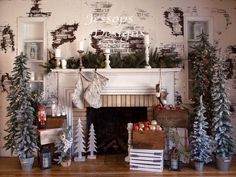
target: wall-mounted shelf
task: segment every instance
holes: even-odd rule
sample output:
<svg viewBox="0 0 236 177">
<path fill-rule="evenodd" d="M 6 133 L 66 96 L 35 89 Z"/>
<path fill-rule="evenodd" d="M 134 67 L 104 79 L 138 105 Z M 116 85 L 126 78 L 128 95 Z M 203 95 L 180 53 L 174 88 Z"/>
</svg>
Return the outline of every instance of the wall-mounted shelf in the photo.
<svg viewBox="0 0 236 177">
<path fill-rule="evenodd" d="M 39 91 L 39 92 L 43 91 L 44 87 L 44 69 L 41 65 L 47 60 L 47 39 L 46 22 L 46 18 L 42 17 L 36 17 L 32 18 L 28 17 L 19 17 L 18 20 L 18 47 L 17 51 L 18 55 L 22 52 L 28 57 L 28 62 L 27 64 L 30 71 L 33 76 L 31 76 L 30 86 L 31 86 L 32 91 Z"/>
</svg>

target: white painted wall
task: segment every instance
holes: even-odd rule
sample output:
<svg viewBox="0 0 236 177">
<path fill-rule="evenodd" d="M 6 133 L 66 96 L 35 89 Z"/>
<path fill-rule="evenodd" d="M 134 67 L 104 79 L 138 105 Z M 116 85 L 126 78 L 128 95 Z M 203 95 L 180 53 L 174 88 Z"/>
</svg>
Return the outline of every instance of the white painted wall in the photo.
<svg viewBox="0 0 236 177">
<path fill-rule="evenodd" d="M 107 0 L 113 4 L 108 15 L 112 17 L 121 16 L 121 15 L 132 16 L 132 25 L 136 24 L 136 25 L 144 27 L 144 31 L 150 33 L 151 44 L 154 48 L 159 46 L 162 44 L 177 43 L 184 44 L 184 36 L 178 36 L 178 37 L 171 35 L 171 29 L 165 25 L 163 13 L 170 7 L 180 7 L 183 11 L 185 16 L 211 16 L 214 20 L 214 40 L 219 41 L 219 46 L 224 50 L 227 46 L 236 44 L 236 37 L 235 33 L 236 25 L 236 0 L 162 0 L 111 0 Z M 87 17 L 92 11 L 90 4 L 100 0 L 42 0 L 41 7 L 43 12 L 52 12 L 52 16 L 48 18 L 47 26 L 48 32 L 48 48 L 51 48 L 52 39 L 51 32 L 64 23 L 71 24 L 75 22 L 79 23 L 78 31 L 76 32 L 77 40 L 72 43 L 62 45 L 62 57 L 66 58 L 77 55 L 78 42 L 82 39 L 87 38 L 87 47 L 89 44 L 89 34 L 98 28 L 101 28 L 110 31 L 117 31 L 124 26 L 111 24 L 110 25 L 96 24 L 95 23 L 88 25 L 89 21 Z M 17 33 L 17 17 L 22 16 L 26 16 L 32 6 L 30 0 L 0 0 L 0 25 L 4 25 L 9 24 L 13 30 L 16 35 Z M 7 104 L 6 99 L 6 93 L 0 93 L 0 156 L 5 156 L 10 154 L 2 150 L 5 124 L 6 120 L 6 108 Z M 17 52 L 12 52 L 8 50 L 8 52 L 0 51 L 0 73 L 10 72 L 12 69 L 14 58 Z M 186 100 L 186 88 L 185 71 L 182 71 L 176 78 L 176 88 L 182 95 L 185 102 Z M 137 9 L 142 9 L 148 12 L 151 15 L 145 20 L 140 20 L 136 15 Z M 235 98 L 236 92 L 235 79 L 230 81 L 231 92 L 231 98 Z M 228 23 L 232 23 L 227 27 L 227 22 L 224 11 L 229 14 L 229 19 Z M 16 47 L 17 45 L 17 36 L 15 36 Z M 236 104 L 235 100 L 231 101 Z"/>
</svg>

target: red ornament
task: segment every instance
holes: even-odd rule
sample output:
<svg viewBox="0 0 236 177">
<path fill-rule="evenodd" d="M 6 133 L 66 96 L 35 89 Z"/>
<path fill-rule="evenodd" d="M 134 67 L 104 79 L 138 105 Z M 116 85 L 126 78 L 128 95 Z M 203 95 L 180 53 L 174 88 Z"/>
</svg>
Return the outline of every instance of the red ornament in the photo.
<svg viewBox="0 0 236 177">
<path fill-rule="evenodd" d="M 146 121 L 145 123 L 144 121 L 144 126 L 147 127 L 151 124 L 150 121 Z"/>
<path fill-rule="evenodd" d="M 156 109 L 159 110 L 163 109 L 162 108 L 162 107 L 159 103 L 157 106 L 156 104 Z"/>
<path fill-rule="evenodd" d="M 46 114 L 44 106 L 41 105 L 39 108 L 38 113 L 38 118 L 39 128 L 45 128 L 46 126 Z"/>
<path fill-rule="evenodd" d="M 145 131 L 149 131 L 151 129 L 148 127 L 144 127 L 143 130 Z"/>
<path fill-rule="evenodd" d="M 133 130 L 138 131 L 139 130 L 139 126 L 136 124 L 133 126 Z"/>
</svg>

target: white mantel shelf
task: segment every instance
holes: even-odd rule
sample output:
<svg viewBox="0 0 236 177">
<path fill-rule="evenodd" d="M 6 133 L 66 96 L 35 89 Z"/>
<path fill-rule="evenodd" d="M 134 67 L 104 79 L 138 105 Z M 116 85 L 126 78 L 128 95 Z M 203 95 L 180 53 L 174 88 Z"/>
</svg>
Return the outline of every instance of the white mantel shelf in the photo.
<svg viewBox="0 0 236 177">
<path fill-rule="evenodd" d="M 181 71 L 181 68 L 153 68 L 149 69 L 145 68 L 113 68 L 111 69 L 97 69 L 97 73 L 101 74 L 109 79 L 108 83 L 102 91 L 101 95 L 152 95 L 156 94 L 156 84 L 161 83 L 161 88 L 166 89 L 168 93 L 167 100 L 168 104 L 174 104 L 174 99 L 175 73 Z M 78 80 L 79 69 L 55 69 L 51 71 L 57 74 L 58 80 L 58 85 L 59 97 L 64 97 L 64 90 L 69 88 L 74 90 L 76 84 Z M 94 69 L 81 69 L 83 74 L 88 76 L 96 70 Z"/>
<path fill-rule="evenodd" d="M 160 71 L 164 73 L 165 72 L 177 72 L 181 71 L 181 68 L 153 68 L 149 69 L 143 68 L 112 68 L 110 69 L 97 69 L 97 72 L 102 73 L 124 73 L 122 74 L 129 73 L 159 73 Z M 74 73 L 79 72 L 79 69 L 53 69 L 52 72 L 65 73 Z M 86 68 L 81 70 L 83 72 L 92 72 L 96 70 L 94 69 Z"/>
</svg>

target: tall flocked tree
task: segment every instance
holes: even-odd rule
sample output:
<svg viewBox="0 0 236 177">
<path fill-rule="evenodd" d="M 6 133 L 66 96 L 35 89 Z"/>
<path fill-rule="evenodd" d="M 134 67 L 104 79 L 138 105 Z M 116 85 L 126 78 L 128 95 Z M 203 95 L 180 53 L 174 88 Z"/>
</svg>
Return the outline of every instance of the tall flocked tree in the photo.
<svg viewBox="0 0 236 177">
<path fill-rule="evenodd" d="M 33 153 L 38 149 L 37 142 L 37 127 L 33 123 L 35 119 L 34 112 L 35 111 L 31 103 L 32 98 L 31 97 L 31 93 L 29 83 L 30 78 L 30 74 L 26 66 L 27 58 L 22 52 L 21 55 L 17 56 L 14 63 L 14 67 L 12 73 L 12 83 L 9 94 L 8 93 L 7 100 L 9 101 L 9 105 L 7 109 L 9 119 L 6 124 L 8 129 L 6 129 L 7 135 L 3 138 L 7 141 L 4 146 L 7 150 L 11 149 L 11 153 L 16 152 L 19 157 L 24 158 L 32 157 Z"/>
<path fill-rule="evenodd" d="M 205 111 L 205 108 L 202 101 L 202 96 L 200 96 L 200 104 L 197 108 L 196 111 L 197 111 L 195 116 L 194 117 L 193 127 L 193 131 L 190 138 L 191 159 L 193 161 L 195 161 L 207 163 L 210 161 L 211 161 L 211 140 L 207 134 L 207 133 L 206 129 L 208 128 L 208 124 L 204 115 Z"/>
<path fill-rule="evenodd" d="M 212 100 L 211 95 L 212 79 L 213 75 L 213 69 L 212 67 L 217 60 L 216 52 L 216 48 L 208 41 L 208 36 L 203 33 L 198 36 L 199 41 L 196 45 L 192 47 L 192 51 L 190 53 L 190 58 L 189 58 L 192 65 L 192 71 L 191 69 L 193 80 L 193 88 L 192 92 L 193 94 L 194 108 L 198 107 L 200 103 L 199 99 L 202 94 L 203 96 L 203 101 L 206 110 L 205 115 L 209 124 L 209 128 L 208 131 L 210 134 L 210 129 L 212 122 L 212 105 L 213 107 L 211 100 Z"/>
<path fill-rule="evenodd" d="M 211 89 L 211 93 L 213 106 L 212 116 L 213 114 L 212 123 L 212 131 L 213 139 L 214 139 L 216 143 L 216 147 L 215 151 L 216 155 L 222 158 L 229 158 L 233 154 L 235 149 L 232 135 L 233 131 L 233 128 L 231 122 L 230 115 L 231 117 L 230 108 L 230 100 L 229 102 L 227 91 L 226 93 L 225 80 L 226 78 L 224 70 L 224 64 L 223 60 L 220 56 L 215 64 L 214 64 L 213 68 L 214 72 L 213 79 L 213 84 Z"/>
</svg>

